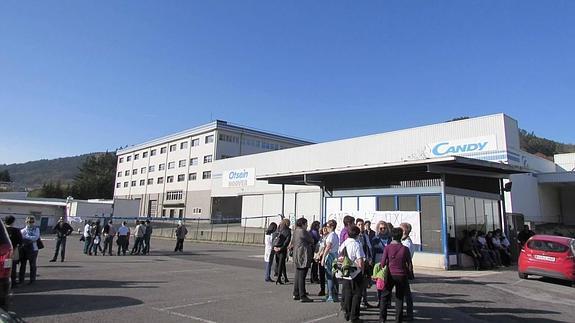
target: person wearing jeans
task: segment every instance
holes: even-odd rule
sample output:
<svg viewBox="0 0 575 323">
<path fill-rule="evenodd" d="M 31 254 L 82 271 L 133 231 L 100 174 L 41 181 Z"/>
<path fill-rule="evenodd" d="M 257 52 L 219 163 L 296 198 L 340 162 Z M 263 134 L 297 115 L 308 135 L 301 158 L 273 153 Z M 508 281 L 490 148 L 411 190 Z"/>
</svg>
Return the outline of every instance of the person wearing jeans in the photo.
<svg viewBox="0 0 575 323">
<path fill-rule="evenodd" d="M 61 262 L 64 262 L 67 236 L 69 236 L 73 232 L 73 228 L 66 222 L 64 217 L 60 217 L 58 223 L 54 226 L 53 231 L 56 235 L 56 246 L 54 255 L 50 262 L 54 262 L 57 260 L 58 254 L 60 251 Z"/>
<path fill-rule="evenodd" d="M 335 261 L 337 257 L 339 246 L 339 238 L 335 231 L 337 224 L 336 220 L 331 220 L 327 222 L 327 229 L 328 233 L 325 239 L 325 246 L 321 254 L 321 264 L 325 270 L 325 275 L 327 282 L 327 295 L 326 302 L 334 302 L 338 300 L 337 294 L 338 284 L 335 276 L 332 270 L 333 261 Z"/>
<path fill-rule="evenodd" d="M 90 247 L 92 243 L 92 237 L 90 233 L 91 229 L 91 225 L 90 221 L 85 221 L 85 224 L 83 232 L 84 244 L 84 248 L 83 252 L 87 255 L 87 254 L 91 253 Z"/>
<path fill-rule="evenodd" d="M 22 253 L 20 256 L 20 260 L 19 283 L 23 283 L 25 279 L 26 267 L 28 262 L 30 265 L 30 277 L 29 284 L 35 283 L 37 272 L 37 267 L 36 262 L 38 254 L 38 246 L 37 242 L 40 238 L 40 232 L 39 228 L 35 226 L 35 219 L 32 215 L 26 219 L 26 227 L 21 230 L 23 245 L 22 249 Z"/>
<path fill-rule="evenodd" d="M 264 260 L 266 264 L 265 273 L 265 282 L 272 282 L 271 275 L 271 267 L 273 263 L 273 257 L 274 259 L 273 250 L 273 235 L 277 228 L 277 224 L 274 222 L 272 222 L 266 231 L 265 237 L 265 241 Z"/>
</svg>

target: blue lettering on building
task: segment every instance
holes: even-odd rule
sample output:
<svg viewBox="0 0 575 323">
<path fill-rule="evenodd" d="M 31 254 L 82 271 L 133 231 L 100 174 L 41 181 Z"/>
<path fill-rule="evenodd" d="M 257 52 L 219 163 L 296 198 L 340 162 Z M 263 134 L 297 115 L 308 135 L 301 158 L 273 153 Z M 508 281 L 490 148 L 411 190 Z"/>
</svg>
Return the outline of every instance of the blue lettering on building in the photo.
<svg viewBox="0 0 575 323">
<path fill-rule="evenodd" d="M 432 148 L 432 154 L 436 156 L 442 156 L 451 154 L 464 153 L 474 152 L 478 151 L 482 151 L 487 146 L 488 142 L 484 142 L 456 145 L 452 145 L 448 142 L 439 143 Z"/>
<path fill-rule="evenodd" d="M 239 172 L 231 171 L 229 174 L 229 179 L 232 180 L 239 179 L 243 179 L 247 178 L 249 173 L 247 171 Z"/>
</svg>

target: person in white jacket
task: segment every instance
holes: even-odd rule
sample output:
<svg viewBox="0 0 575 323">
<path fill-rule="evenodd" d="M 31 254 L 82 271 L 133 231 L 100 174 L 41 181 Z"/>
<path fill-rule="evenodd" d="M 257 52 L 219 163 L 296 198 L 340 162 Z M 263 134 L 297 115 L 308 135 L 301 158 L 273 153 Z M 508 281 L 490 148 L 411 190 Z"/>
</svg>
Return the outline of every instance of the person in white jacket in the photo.
<svg viewBox="0 0 575 323">
<path fill-rule="evenodd" d="M 26 266 L 29 261 L 30 267 L 30 277 L 29 284 L 33 284 L 35 282 L 37 273 L 37 267 L 36 262 L 38 254 L 38 241 L 40 238 L 40 232 L 39 228 L 35 226 L 35 219 L 32 215 L 26 218 L 26 227 L 21 230 L 23 240 L 22 247 L 22 252 L 20 256 L 20 260 L 19 283 L 21 284 L 25 281 Z"/>
<path fill-rule="evenodd" d="M 273 282 L 270 275 L 275 253 L 274 254 L 273 247 L 273 239 L 277 230 L 277 224 L 273 221 L 266 230 L 265 239 L 264 260 L 266 264 L 265 281 L 268 282 Z"/>
</svg>

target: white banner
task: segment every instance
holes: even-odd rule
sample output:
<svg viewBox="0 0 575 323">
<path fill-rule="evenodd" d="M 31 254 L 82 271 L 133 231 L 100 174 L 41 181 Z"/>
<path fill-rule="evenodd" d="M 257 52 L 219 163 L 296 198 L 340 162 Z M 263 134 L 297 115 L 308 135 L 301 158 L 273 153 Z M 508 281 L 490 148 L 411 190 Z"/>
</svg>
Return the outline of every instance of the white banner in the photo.
<svg viewBox="0 0 575 323">
<path fill-rule="evenodd" d="M 251 186 L 255 185 L 255 168 L 247 168 L 243 169 L 229 170 L 223 172 L 222 179 L 222 187 L 242 187 Z"/>
<path fill-rule="evenodd" d="M 343 227 L 343 218 L 348 215 L 356 218 L 360 218 L 366 221 L 370 221 L 372 230 L 374 230 L 379 221 L 383 221 L 391 223 L 395 227 L 399 227 L 400 223 L 405 222 L 411 224 L 412 228 L 410 236 L 414 245 L 421 245 L 421 234 L 420 213 L 416 211 L 353 211 L 349 212 L 343 211 L 339 211 L 335 212 L 327 213 L 327 220 L 333 219 L 337 221 L 337 232 L 339 233 Z"/>
</svg>

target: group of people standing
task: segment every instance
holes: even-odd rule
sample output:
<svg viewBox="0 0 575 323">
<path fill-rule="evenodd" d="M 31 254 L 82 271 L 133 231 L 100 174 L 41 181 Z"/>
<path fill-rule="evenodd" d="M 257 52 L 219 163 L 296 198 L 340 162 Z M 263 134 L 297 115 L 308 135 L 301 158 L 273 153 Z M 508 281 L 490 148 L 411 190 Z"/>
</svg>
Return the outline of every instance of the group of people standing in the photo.
<svg viewBox="0 0 575 323">
<path fill-rule="evenodd" d="M 107 251 L 110 256 L 114 255 L 113 250 L 113 241 L 116 236 L 117 251 L 115 255 L 126 255 L 129 249 L 130 237 L 133 233 L 134 239 L 134 243 L 132 249 L 129 253 L 131 255 L 147 255 L 150 251 L 150 242 L 153 229 L 149 220 L 144 221 L 136 220 L 134 230 L 131 231 L 126 221 L 122 222 L 121 226 L 116 229 L 112 220 L 109 220 L 102 226 L 99 220 L 94 221 L 86 220 L 81 238 L 84 243 L 84 254 L 98 256 L 98 249 L 104 257 Z"/>
<path fill-rule="evenodd" d="M 360 322 L 360 309 L 374 307 L 368 303 L 367 290 L 373 285 L 372 274 L 374 265 L 379 263 L 381 268 L 388 266 L 384 287 L 377 292 L 381 323 L 387 320 L 387 308 L 390 303 L 393 289 L 395 289 L 396 322 L 413 318 L 413 304 L 409 282 L 413 277 L 412 257 L 415 249 L 409 237 L 411 226 L 407 223 L 402 223 L 399 228 L 395 228 L 389 223 L 382 221 L 378 222 L 376 227 L 377 231 L 371 230 L 371 222 L 347 216 L 343 219 L 344 226 L 338 236 L 336 232 L 337 224 L 336 220 L 330 220 L 322 226 L 318 221 L 314 221 L 308 229 L 308 221 L 304 218 L 297 219 L 292 233 L 289 219 L 283 219 L 279 225 L 271 223 L 266 232 L 264 258 L 266 263 L 265 274 L 265 281 L 280 284 L 288 282 L 286 270 L 286 259 L 291 252 L 295 269 L 293 292 L 293 299 L 304 303 L 313 302 L 306 289 L 306 278 L 311 268 L 310 283 L 319 283 L 320 289 L 318 295 L 325 297 L 325 302 L 340 302 L 346 321 Z M 349 264 L 343 274 L 340 267 L 345 261 Z M 407 302 L 407 315 L 403 315 L 403 302 Z M 276 280 L 271 277 L 272 269 L 274 269 Z"/>
<path fill-rule="evenodd" d="M 29 264 L 30 268 L 29 274 L 29 284 L 33 284 L 36 280 L 37 274 L 37 265 L 36 263 L 39 250 L 43 248 L 43 244 L 40 235 L 40 230 L 35 224 L 35 218 L 32 216 L 27 217 L 25 221 L 25 227 L 20 229 L 14 226 L 15 220 L 14 216 L 9 215 L 4 218 L 4 221 L 13 249 L 11 275 L 12 286 L 15 287 L 20 284 L 24 283 L 27 265 Z"/>
</svg>

